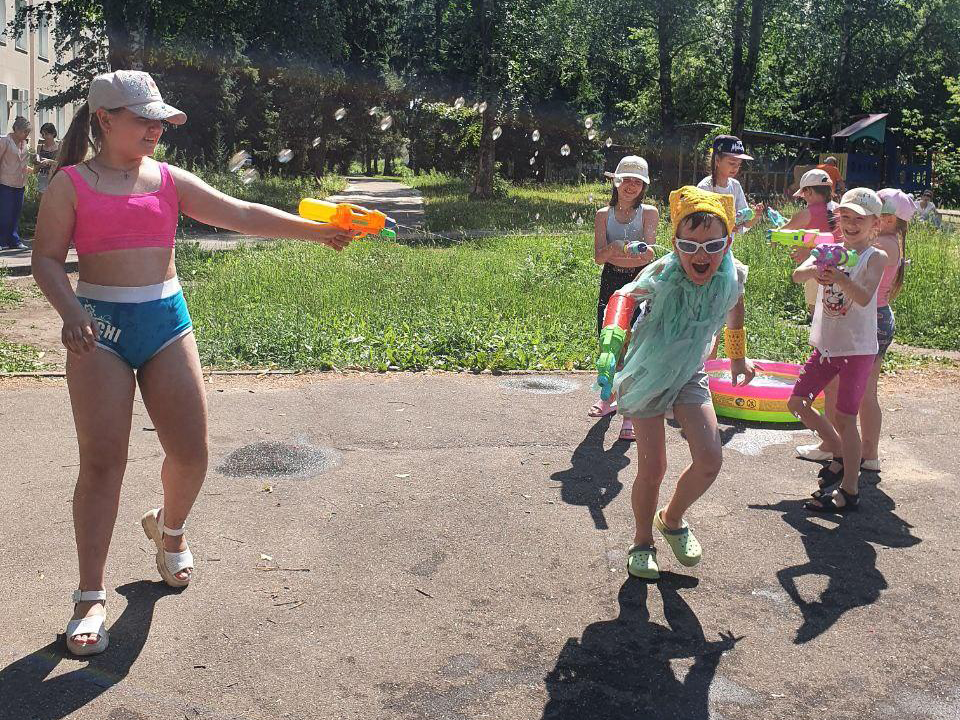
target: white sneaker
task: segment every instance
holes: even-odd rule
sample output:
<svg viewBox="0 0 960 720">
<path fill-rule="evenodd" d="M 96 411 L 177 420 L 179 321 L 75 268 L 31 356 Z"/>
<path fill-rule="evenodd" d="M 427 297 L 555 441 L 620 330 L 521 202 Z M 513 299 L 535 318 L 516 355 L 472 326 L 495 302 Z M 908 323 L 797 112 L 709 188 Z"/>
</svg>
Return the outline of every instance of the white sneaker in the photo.
<svg viewBox="0 0 960 720">
<path fill-rule="evenodd" d="M 861 470 L 880 473 L 881 467 L 879 459 L 872 459 L 870 460 L 863 460 L 861 464 Z"/>
<path fill-rule="evenodd" d="M 810 444 L 810 445 L 797 446 L 796 451 L 799 457 L 813 461 L 820 461 L 831 460 L 833 456 L 831 453 L 820 449 L 819 444 Z"/>
</svg>

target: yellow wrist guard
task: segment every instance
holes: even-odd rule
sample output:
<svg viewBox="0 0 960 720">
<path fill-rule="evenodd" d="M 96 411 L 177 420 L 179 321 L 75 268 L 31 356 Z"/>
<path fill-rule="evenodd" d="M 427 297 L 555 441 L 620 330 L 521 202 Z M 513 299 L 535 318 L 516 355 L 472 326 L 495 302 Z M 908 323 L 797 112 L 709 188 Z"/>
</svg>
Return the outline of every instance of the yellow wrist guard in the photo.
<svg viewBox="0 0 960 720">
<path fill-rule="evenodd" d="M 730 359 L 742 359 L 746 357 L 746 336 L 745 329 L 735 329 L 725 328 L 724 334 L 726 355 Z"/>
</svg>

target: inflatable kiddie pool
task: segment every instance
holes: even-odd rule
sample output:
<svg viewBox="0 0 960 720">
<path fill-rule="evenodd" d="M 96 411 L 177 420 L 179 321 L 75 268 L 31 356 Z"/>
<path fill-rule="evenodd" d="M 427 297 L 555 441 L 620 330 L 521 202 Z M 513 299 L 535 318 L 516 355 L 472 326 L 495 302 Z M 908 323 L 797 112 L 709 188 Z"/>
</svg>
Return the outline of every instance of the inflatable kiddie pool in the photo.
<svg viewBox="0 0 960 720">
<path fill-rule="evenodd" d="M 788 410 L 787 403 L 802 366 L 795 364 L 755 360 L 756 376 L 749 385 L 735 387 L 731 384 L 729 360 L 725 359 L 707 360 L 705 365 L 716 414 L 723 417 L 763 422 L 784 423 L 797 423 L 797 418 Z M 815 400 L 813 407 L 822 412 L 824 407 L 824 400 L 822 392 Z"/>
</svg>

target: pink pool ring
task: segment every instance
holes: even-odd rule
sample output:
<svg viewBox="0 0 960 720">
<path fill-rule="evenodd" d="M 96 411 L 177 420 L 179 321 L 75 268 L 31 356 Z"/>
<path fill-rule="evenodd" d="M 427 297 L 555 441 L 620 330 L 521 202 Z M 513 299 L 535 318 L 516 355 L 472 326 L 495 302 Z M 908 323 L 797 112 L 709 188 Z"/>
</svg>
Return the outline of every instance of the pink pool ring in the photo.
<svg viewBox="0 0 960 720">
<path fill-rule="evenodd" d="M 777 423 L 797 423 L 797 418 L 787 409 L 787 403 L 802 366 L 794 364 L 759 360 L 754 362 L 757 372 L 755 379 L 748 385 L 735 387 L 731 384 L 729 359 L 725 359 L 707 360 L 705 365 L 716 415 L 728 418 Z M 824 408 L 824 398 L 822 392 L 814 401 L 814 408 L 822 412 Z"/>
</svg>

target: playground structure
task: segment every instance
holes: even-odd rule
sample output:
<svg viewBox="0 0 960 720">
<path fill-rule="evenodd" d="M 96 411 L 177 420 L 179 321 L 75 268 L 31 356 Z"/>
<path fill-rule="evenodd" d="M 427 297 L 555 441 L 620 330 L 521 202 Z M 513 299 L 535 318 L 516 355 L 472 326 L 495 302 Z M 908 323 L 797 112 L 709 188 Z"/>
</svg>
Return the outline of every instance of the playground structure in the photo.
<svg viewBox="0 0 960 720">
<path fill-rule="evenodd" d="M 847 127 L 832 135 L 832 155 L 838 159 L 838 167 L 848 187 L 862 186 L 877 189 L 883 187 L 897 187 L 908 193 L 919 193 L 931 186 L 932 174 L 932 159 L 929 153 L 920 154 L 905 150 L 901 144 L 905 141 L 899 134 L 887 128 L 888 113 L 880 113 L 861 117 Z"/>
</svg>

